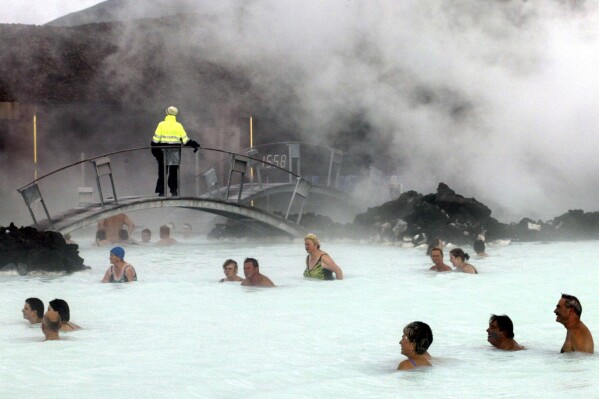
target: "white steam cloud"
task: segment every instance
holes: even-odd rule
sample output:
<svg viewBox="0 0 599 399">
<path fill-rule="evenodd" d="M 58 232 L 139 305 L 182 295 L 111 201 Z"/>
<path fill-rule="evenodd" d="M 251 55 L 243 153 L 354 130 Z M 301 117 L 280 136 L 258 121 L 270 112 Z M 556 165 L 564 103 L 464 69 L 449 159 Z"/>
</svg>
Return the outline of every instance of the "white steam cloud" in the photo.
<svg viewBox="0 0 599 399">
<path fill-rule="evenodd" d="M 599 145 L 596 129 L 599 111 L 599 29 L 597 9 L 583 2 L 471 0 L 441 1 L 275 1 L 222 2 L 218 10 L 198 9 L 200 13 L 212 15 L 187 35 L 205 58 L 249 73 L 254 85 L 261 88 L 263 97 L 283 102 L 282 87 L 293 94 L 296 117 L 305 139 L 325 141 L 336 137 L 346 115 L 359 115 L 370 126 L 365 141 L 354 144 L 370 152 L 375 165 L 380 153 L 392 154 L 397 166 L 390 173 L 398 175 L 405 188 L 425 193 L 434 191 L 438 182 L 443 181 L 462 194 L 472 196 L 490 205 L 496 217 L 553 217 L 575 207 L 595 211 L 599 190 L 594 183 L 599 171 L 596 155 Z"/>
</svg>

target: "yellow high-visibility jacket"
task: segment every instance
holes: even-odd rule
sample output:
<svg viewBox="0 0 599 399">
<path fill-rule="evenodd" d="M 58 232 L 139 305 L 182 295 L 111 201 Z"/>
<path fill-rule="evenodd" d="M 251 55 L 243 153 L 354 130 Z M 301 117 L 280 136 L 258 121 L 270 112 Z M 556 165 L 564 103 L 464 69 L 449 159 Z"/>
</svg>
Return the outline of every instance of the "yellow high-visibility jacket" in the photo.
<svg viewBox="0 0 599 399">
<path fill-rule="evenodd" d="M 167 115 L 164 121 L 159 123 L 153 137 L 152 142 L 158 144 L 170 144 L 185 145 L 189 140 L 182 124 L 176 121 L 176 116 L 172 115 Z"/>
</svg>

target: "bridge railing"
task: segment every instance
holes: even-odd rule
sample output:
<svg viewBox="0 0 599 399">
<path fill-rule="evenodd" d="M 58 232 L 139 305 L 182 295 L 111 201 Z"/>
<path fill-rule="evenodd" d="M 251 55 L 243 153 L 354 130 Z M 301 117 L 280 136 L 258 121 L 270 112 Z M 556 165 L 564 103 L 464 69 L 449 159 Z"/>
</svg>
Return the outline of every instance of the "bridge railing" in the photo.
<svg viewBox="0 0 599 399">
<path fill-rule="evenodd" d="M 164 149 L 173 147 L 152 147 L 148 146 L 120 150 L 80 160 L 47 173 L 17 189 L 22 196 L 34 222 L 37 227 L 53 227 L 53 221 L 49 208 L 53 210 L 55 215 L 68 211 L 93 207 L 103 207 L 109 204 L 118 204 L 120 200 L 144 197 L 155 197 L 153 193 L 157 174 L 156 163 L 149 150 L 159 148 Z M 185 182 L 195 180 L 195 197 L 207 197 L 226 202 L 240 202 L 243 194 L 244 181 L 253 183 L 253 166 L 260 164 L 279 169 L 290 175 L 297 183 L 289 202 L 288 210 L 292 208 L 297 197 L 305 199 L 309 192 L 310 183 L 301 178 L 298 174 L 291 172 L 276 165 L 251 156 L 213 148 L 201 148 L 194 158 L 181 157 L 178 180 L 183 180 L 183 185 L 179 185 L 178 195 L 182 197 L 189 187 Z M 218 183 L 218 176 L 215 170 L 211 180 L 207 177 L 208 189 L 202 194 L 198 184 L 198 174 L 201 164 L 214 164 L 214 158 L 223 168 L 218 172 L 228 177 L 226 186 Z M 90 174 L 89 165 L 96 184 L 96 196 L 92 187 L 78 187 L 79 196 L 74 198 L 75 189 L 74 184 L 78 181 L 85 186 L 86 176 Z M 41 213 L 37 204 L 43 206 L 43 215 L 48 220 L 41 225 L 35 215 Z M 299 223 L 303 209 L 303 202 L 296 221 Z M 187 147 L 180 147 L 185 151 L 192 149 Z M 236 193 L 236 200 L 230 198 Z M 284 217 L 289 218 L 289 211 Z"/>
</svg>

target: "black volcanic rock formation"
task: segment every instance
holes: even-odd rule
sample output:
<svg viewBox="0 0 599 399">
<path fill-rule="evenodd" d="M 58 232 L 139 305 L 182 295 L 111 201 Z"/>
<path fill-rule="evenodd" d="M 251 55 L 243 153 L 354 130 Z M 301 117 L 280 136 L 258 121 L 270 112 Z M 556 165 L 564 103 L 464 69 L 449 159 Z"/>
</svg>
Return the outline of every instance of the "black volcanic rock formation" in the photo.
<svg viewBox="0 0 599 399">
<path fill-rule="evenodd" d="M 32 227 L 17 228 L 12 222 L 8 227 L 0 227 L 0 268 L 11 264 L 18 267 L 19 273 L 24 274 L 37 271 L 72 273 L 90 268 L 83 264 L 84 260 L 78 255 L 78 244 L 67 244 L 60 233 L 49 231 L 39 231 Z"/>
</svg>

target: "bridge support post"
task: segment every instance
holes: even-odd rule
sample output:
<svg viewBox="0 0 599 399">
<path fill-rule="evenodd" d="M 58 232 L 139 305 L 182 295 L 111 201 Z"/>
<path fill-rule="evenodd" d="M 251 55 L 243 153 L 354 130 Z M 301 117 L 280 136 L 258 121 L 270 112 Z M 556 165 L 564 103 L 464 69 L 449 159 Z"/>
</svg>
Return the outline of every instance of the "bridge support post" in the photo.
<svg viewBox="0 0 599 399">
<path fill-rule="evenodd" d="M 210 169 L 202 174 L 203 178 L 208 190 L 209 195 L 212 196 L 213 194 L 213 190 L 218 195 L 219 199 L 222 199 L 222 195 L 219 192 L 219 188 L 218 177 L 214 168 L 210 168 Z"/>
<path fill-rule="evenodd" d="M 295 172 L 297 175 L 301 175 L 301 171 L 300 148 L 300 143 L 288 143 L 289 155 L 289 171 L 293 173 L 293 162 L 295 158 L 297 161 L 297 171 Z M 291 173 L 289 176 L 289 183 L 293 183 L 293 176 Z"/>
<path fill-rule="evenodd" d="M 35 217 L 33 210 L 31 209 L 31 205 L 39 201 L 42 205 L 48 221 L 51 228 L 55 228 L 53 222 L 50 216 L 44 201 L 38 186 L 36 183 L 34 183 L 24 188 L 18 190 L 23 197 L 24 200 L 35 225 L 39 228 L 39 225 Z"/>
<path fill-rule="evenodd" d="M 286 214 L 285 219 L 288 219 L 295 197 L 298 196 L 302 197 L 303 201 L 297 218 L 296 223 L 299 224 L 301 220 L 306 199 L 308 197 L 311 185 L 304 179 L 298 176 L 297 180 Z"/>
<path fill-rule="evenodd" d="M 115 188 L 113 177 L 111 169 L 110 160 L 108 157 L 101 157 L 101 158 L 90 160 L 94 165 L 96 175 L 96 179 L 101 205 L 104 208 L 104 200 L 101 186 L 100 177 L 107 175 L 109 176 L 113 193 L 113 197 L 116 204 L 118 204 L 118 201 Z"/>
<path fill-rule="evenodd" d="M 259 188 L 262 189 L 261 166 L 262 162 L 258 160 L 251 158 L 256 158 L 258 155 L 258 149 L 251 149 L 246 152 L 246 154 L 249 158 L 249 163 L 250 171 L 255 170 L 258 180 Z M 253 188 L 254 180 L 252 171 L 250 174 L 250 182 Z"/>
<path fill-rule="evenodd" d="M 231 187 L 232 174 L 235 172 L 241 175 L 240 181 L 240 185 L 237 202 L 239 203 L 241 198 L 243 187 L 243 182 L 249 161 L 247 157 L 237 154 L 231 154 L 231 163 L 229 176 L 228 181 L 226 194 L 225 201 L 228 201 L 229 197 L 230 185 Z"/>
<path fill-rule="evenodd" d="M 337 187 L 340 171 L 340 167 L 342 159 L 343 153 L 341 150 L 331 149 L 330 154 L 330 158 L 328 174 L 327 183 L 327 187 L 331 187 L 331 179 L 334 165 L 336 165 L 336 172 L 334 181 L 333 188 Z"/>
</svg>

